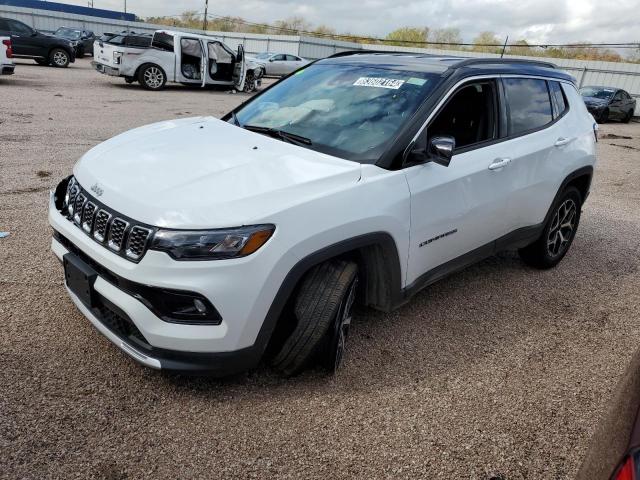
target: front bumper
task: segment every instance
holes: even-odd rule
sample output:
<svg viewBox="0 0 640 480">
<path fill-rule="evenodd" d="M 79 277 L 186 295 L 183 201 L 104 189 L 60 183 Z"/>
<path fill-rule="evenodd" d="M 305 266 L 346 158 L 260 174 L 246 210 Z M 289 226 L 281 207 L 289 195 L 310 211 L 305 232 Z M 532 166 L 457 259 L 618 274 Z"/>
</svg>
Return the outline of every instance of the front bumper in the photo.
<svg viewBox="0 0 640 480">
<path fill-rule="evenodd" d="M 138 265 L 115 254 L 91 238 L 56 209 L 52 193 L 50 201 L 49 221 L 58 235 L 52 239 L 52 250 L 61 262 L 68 253 L 77 256 L 99 273 L 92 287 L 98 301 L 86 304 L 68 288 L 69 295 L 80 310 L 101 333 L 136 361 L 153 368 L 201 373 L 217 376 L 231 375 L 257 366 L 267 345 L 269 335 L 262 332 L 265 318 L 273 300 L 272 286 L 277 290 L 278 284 L 272 284 L 257 274 L 261 269 L 259 264 L 249 262 L 247 258 L 221 262 L 177 262 L 163 252 L 149 251 Z M 170 323 L 161 319 L 141 301 L 119 287 L 113 276 L 152 287 L 191 291 L 205 296 L 219 310 L 222 319 L 219 325 L 202 325 Z"/>
<path fill-rule="evenodd" d="M 10 75 L 14 74 L 15 69 L 15 65 L 0 65 L 0 74 L 5 75 Z"/>
<path fill-rule="evenodd" d="M 94 69 L 100 73 L 111 76 L 120 76 L 120 72 L 119 69 L 108 66 L 92 60 L 91 64 L 94 68 Z"/>
</svg>

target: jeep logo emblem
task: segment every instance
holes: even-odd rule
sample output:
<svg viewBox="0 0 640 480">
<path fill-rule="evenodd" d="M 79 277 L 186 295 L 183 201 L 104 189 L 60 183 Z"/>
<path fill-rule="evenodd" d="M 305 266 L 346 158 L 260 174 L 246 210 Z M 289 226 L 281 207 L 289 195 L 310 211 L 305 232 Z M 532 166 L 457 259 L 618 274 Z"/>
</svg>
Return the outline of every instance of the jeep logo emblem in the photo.
<svg viewBox="0 0 640 480">
<path fill-rule="evenodd" d="M 102 195 L 104 192 L 102 188 L 100 187 L 98 183 L 96 183 L 90 187 L 91 191 L 95 193 L 98 197 Z"/>
</svg>

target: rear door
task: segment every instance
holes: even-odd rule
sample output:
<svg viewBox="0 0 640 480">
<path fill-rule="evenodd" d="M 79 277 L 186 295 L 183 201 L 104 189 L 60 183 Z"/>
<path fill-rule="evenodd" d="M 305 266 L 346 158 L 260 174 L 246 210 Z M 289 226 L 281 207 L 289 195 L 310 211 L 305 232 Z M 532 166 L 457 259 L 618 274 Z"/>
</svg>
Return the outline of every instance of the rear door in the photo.
<svg viewBox="0 0 640 480">
<path fill-rule="evenodd" d="M 242 91 L 244 88 L 246 76 L 246 61 L 244 49 L 243 45 L 239 45 L 238 48 L 236 59 L 234 66 L 233 81 L 235 86 L 238 91 Z"/>
<path fill-rule="evenodd" d="M 573 154 L 577 136 L 571 125 L 567 125 L 568 102 L 559 82 L 540 79 L 516 77 L 502 77 L 504 93 L 508 107 L 507 130 L 507 137 L 503 144 L 507 155 L 510 160 L 502 175 L 504 181 L 509 190 L 505 219 L 509 232 L 520 231 L 525 237 L 528 230 L 541 225 L 551 204 Z"/>
<path fill-rule="evenodd" d="M 46 57 L 48 53 L 47 51 L 43 51 L 37 38 L 37 34 L 32 28 L 21 22 L 11 19 L 4 19 L 8 24 L 11 36 L 14 52 L 15 54 L 20 56 L 41 57 Z"/>
<path fill-rule="evenodd" d="M 193 84 L 202 84 L 207 80 L 203 77 L 204 65 L 206 62 L 206 57 L 202 43 L 199 39 L 191 37 L 181 37 L 179 43 L 176 47 L 178 69 L 177 76 L 179 82 Z"/>
</svg>

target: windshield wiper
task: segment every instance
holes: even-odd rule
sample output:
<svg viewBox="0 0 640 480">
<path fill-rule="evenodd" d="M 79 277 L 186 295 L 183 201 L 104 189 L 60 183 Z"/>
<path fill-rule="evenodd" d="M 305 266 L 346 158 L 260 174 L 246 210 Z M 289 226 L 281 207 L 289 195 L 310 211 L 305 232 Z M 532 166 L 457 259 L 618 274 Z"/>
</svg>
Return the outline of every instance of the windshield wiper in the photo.
<svg viewBox="0 0 640 480">
<path fill-rule="evenodd" d="M 241 127 L 257 133 L 268 135 L 294 144 L 301 144 L 309 146 L 312 145 L 312 141 L 305 137 L 281 130 L 268 127 L 259 126 L 255 125 L 245 125 Z"/>
</svg>

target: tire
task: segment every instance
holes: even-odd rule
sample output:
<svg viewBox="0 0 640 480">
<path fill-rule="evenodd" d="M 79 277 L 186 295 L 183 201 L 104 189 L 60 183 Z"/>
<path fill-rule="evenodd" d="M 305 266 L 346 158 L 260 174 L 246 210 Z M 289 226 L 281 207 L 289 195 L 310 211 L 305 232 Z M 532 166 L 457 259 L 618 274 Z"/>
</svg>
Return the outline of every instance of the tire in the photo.
<svg viewBox="0 0 640 480">
<path fill-rule="evenodd" d="M 605 109 L 599 116 L 597 120 L 597 123 L 603 124 L 607 122 L 609 119 L 609 110 L 607 109 Z"/>
<path fill-rule="evenodd" d="M 154 64 L 145 64 L 140 69 L 138 73 L 138 81 L 145 89 L 157 91 L 163 89 L 167 80 L 166 74 L 162 68 Z"/>
<path fill-rule="evenodd" d="M 519 250 L 519 255 L 526 264 L 541 269 L 547 269 L 555 267 L 564 257 L 570 248 L 578 228 L 581 214 L 582 198 L 580 192 L 574 187 L 568 187 L 553 204 L 547 222 L 539 239 L 532 244 Z"/>
<path fill-rule="evenodd" d="M 357 282 L 357 267 L 356 263 L 340 260 L 331 260 L 317 266 L 310 270 L 303 279 L 296 296 L 293 309 L 297 324 L 271 362 L 277 371 L 286 376 L 291 376 L 300 372 L 317 353 L 321 355 L 321 364 L 333 373 L 340 365 L 342 359 L 351 316 L 351 308 L 353 304 Z"/>
<path fill-rule="evenodd" d="M 256 86 L 255 84 L 256 78 L 253 71 L 250 72 L 247 72 L 243 91 L 246 93 L 250 93 L 256 90 Z"/>
<path fill-rule="evenodd" d="M 631 120 L 633 116 L 634 111 L 632 109 L 628 111 L 627 114 L 622 121 L 624 122 L 622 123 L 629 123 Z"/>
<path fill-rule="evenodd" d="M 69 53 L 64 50 L 60 48 L 56 48 L 51 51 L 49 58 L 49 63 L 53 66 L 57 68 L 67 68 L 70 62 L 70 57 Z"/>
</svg>

